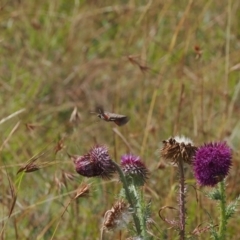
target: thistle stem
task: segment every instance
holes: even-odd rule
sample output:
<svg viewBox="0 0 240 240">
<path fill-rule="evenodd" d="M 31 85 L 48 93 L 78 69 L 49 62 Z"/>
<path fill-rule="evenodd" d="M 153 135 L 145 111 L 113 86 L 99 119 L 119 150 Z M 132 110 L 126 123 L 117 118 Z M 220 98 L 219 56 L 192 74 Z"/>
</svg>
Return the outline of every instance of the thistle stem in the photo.
<svg viewBox="0 0 240 240">
<path fill-rule="evenodd" d="M 132 184 L 131 187 L 131 189 L 134 195 L 134 198 L 137 199 L 136 206 L 141 228 L 141 231 L 143 239 L 147 239 L 146 223 L 144 214 L 143 209 L 143 198 L 142 194 L 140 195 L 138 190 L 136 188 L 134 184 Z"/>
<path fill-rule="evenodd" d="M 183 161 L 181 159 L 178 163 L 179 175 L 179 216 L 180 230 L 179 232 L 180 240 L 184 240 L 185 238 L 185 229 L 186 219 L 185 202 L 185 181 L 183 165 Z"/>
<path fill-rule="evenodd" d="M 120 178 L 123 185 L 123 187 L 125 191 L 126 197 L 129 203 L 131 208 L 133 209 L 135 208 L 133 204 L 133 201 L 132 201 L 130 192 L 128 186 L 127 182 L 123 173 L 121 169 L 118 164 L 114 161 L 112 161 L 113 165 L 115 166 Z M 137 216 L 135 212 L 133 212 L 133 218 L 134 222 L 137 232 L 138 235 L 141 236 L 141 230 L 139 218 Z"/>
<path fill-rule="evenodd" d="M 222 180 L 219 184 L 219 190 L 221 195 L 220 206 L 220 217 L 219 234 L 219 240 L 225 240 L 226 226 L 226 203 L 225 186 L 225 182 L 223 181 Z"/>
</svg>

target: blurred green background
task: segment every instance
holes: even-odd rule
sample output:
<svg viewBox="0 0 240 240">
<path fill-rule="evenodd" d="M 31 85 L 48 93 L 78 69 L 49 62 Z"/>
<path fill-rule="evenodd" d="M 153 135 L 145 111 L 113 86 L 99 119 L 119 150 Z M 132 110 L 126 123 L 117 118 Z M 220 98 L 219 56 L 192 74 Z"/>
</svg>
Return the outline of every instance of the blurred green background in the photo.
<svg viewBox="0 0 240 240">
<path fill-rule="evenodd" d="M 157 227 L 150 228 L 156 239 L 178 239 L 177 233 L 158 217 L 158 210 L 165 205 L 177 206 L 176 184 L 177 176 L 176 169 L 167 165 L 159 170 L 161 142 L 171 136 L 184 135 L 192 139 L 197 146 L 205 142 L 226 139 L 235 152 L 233 166 L 228 179 L 228 201 L 232 200 L 240 193 L 239 162 L 240 127 L 239 123 L 240 111 L 240 2 L 236 0 L 220 1 L 213 0 L 189 1 L 135 1 L 61 0 L 41 1 L 19 0 L 1 0 L 0 5 L 0 142 L 1 169 L 0 180 L 1 184 L 0 205 L 1 239 L 99 239 L 101 224 L 104 214 L 115 203 L 120 186 L 116 177 L 113 181 L 103 181 L 99 179 L 87 179 L 79 176 L 70 181 L 67 176 L 75 174 L 74 166 L 67 153 L 80 155 L 85 154 L 95 143 L 108 145 L 111 157 L 119 163 L 122 154 L 129 152 L 140 156 L 150 171 L 150 177 L 144 190 L 147 198 L 152 201 L 152 217 Z M 188 216 L 187 232 L 191 232 L 200 224 L 205 224 L 218 219 L 216 208 L 199 190 L 198 202 L 195 190 L 190 187 L 187 200 Z M 129 116 L 131 120 L 125 126 L 121 127 L 100 120 L 92 113 L 97 105 L 103 106 L 105 110 Z M 81 198 L 68 204 L 75 191 L 83 183 L 91 183 L 89 198 Z M 228 236 L 232 239 L 240 239 L 239 226 L 240 218 L 238 214 L 228 225 Z M 29 173 L 16 173 L 21 167 L 38 154 L 36 164 L 42 169 Z M 123 231 L 121 238 L 119 233 L 109 233 L 109 239 L 125 239 L 129 234 Z M 196 184 L 191 171 L 188 167 L 186 174 L 189 184 Z M 209 232 L 204 232 L 197 239 L 209 239 Z M 174 214 L 170 211 L 166 216 L 174 218 Z"/>
</svg>

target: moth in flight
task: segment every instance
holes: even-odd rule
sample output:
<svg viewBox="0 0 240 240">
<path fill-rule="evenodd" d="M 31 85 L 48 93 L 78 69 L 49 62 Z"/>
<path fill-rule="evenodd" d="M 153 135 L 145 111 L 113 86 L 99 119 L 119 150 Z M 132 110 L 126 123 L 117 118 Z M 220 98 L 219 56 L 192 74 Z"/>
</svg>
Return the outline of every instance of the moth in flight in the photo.
<svg viewBox="0 0 240 240">
<path fill-rule="evenodd" d="M 97 116 L 101 119 L 108 122 L 113 122 L 119 126 L 123 126 L 124 125 L 129 121 L 129 117 L 125 116 L 127 115 L 122 115 L 108 112 L 104 111 L 102 107 L 97 107 Z"/>
</svg>

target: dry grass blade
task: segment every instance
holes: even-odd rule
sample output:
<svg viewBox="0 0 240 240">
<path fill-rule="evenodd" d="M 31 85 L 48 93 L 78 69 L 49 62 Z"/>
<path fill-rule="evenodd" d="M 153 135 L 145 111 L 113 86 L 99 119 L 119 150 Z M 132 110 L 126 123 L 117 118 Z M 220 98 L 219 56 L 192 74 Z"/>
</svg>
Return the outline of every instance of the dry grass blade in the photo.
<svg viewBox="0 0 240 240">
<path fill-rule="evenodd" d="M 180 117 L 182 111 L 181 111 L 183 107 L 184 96 L 185 90 L 185 85 L 183 84 L 181 84 L 181 89 L 179 97 L 178 106 L 176 113 L 176 118 L 175 116 L 176 121 L 174 125 L 174 134 L 175 134 L 179 131 Z"/>
<path fill-rule="evenodd" d="M 60 223 L 61 219 L 66 211 L 67 211 L 68 206 L 71 204 L 72 200 L 69 200 L 69 201 L 65 207 L 64 208 L 64 209 L 59 218 L 59 220 L 52 235 L 51 240 L 55 238 L 54 237 Z M 54 220 L 53 222 L 55 222 Z"/>
<path fill-rule="evenodd" d="M 165 206 L 161 208 L 158 213 L 160 218 L 165 222 L 171 225 L 172 227 L 179 228 L 179 221 L 174 220 L 170 220 L 166 218 L 162 215 L 162 211 L 166 209 L 177 210 L 179 210 L 175 208 L 170 206 Z"/>
<path fill-rule="evenodd" d="M 113 6 L 108 6 L 96 9 L 97 10 L 92 10 L 79 15 L 77 17 L 74 24 L 77 25 L 78 25 L 81 20 L 85 18 L 92 18 L 98 16 L 96 15 L 100 15 L 108 13 L 116 12 L 121 14 L 123 11 L 123 13 L 127 11 L 139 11 L 141 12 L 145 10 L 145 7 L 141 7 L 143 6 L 136 8 L 135 6 L 127 5 L 122 6 L 120 5 L 111 5 Z"/>
<path fill-rule="evenodd" d="M 68 183 L 68 181 L 71 181 L 75 179 L 75 175 L 71 173 L 66 172 L 62 170 L 61 172 L 61 176 L 60 177 L 56 177 L 58 176 L 56 175 L 55 174 L 54 181 L 57 187 L 58 191 L 60 191 L 63 187 L 67 187 Z"/>
<path fill-rule="evenodd" d="M 36 161 L 42 158 L 42 157 L 47 155 L 51 153 L 56 153 L 56 148 L 55 146 L 54 150 L 52 146 L 49 150 L 48 148 L 45 152 L 44 150 L 39 153 L 38 153 L 29 159 L 25 165 L 20 168 L 17 172 L 17 174 L 21 172 L 33 172 L 38 170 L 48 164 L 46 163 L 48 162 L 43 162 L 40 164 L 41 163 L 36 163 Z M 45 149 L 47 148 L 46 146 Z"/>
<path fill-rule="evenodd" d="M 141 155 L 143 155 L 147 141 L 149 133 L 149 127 L 151 122 L 153 111 L 155 104 L 157 96 L 158 93 L 156 89 L 153 92 L 153 93 L 150 106 L 149 109 L 147 117 L 146 125 L 145 127 L 143 139 L 141 149 Z"/>
<path fill-rule="evenodd" d="M 27 109 L 22 108 L 24 109 L 21 109 L 4 118 L 1 120 L 0 121 L 0 125 L 7 121 L 8 120 L 18 115 L 26 110 Z"/>
<path fill-rule="evenodd" d="M 77 107 L 74 107 L 73 113 L 72 111 L 69 121 L 69 122 L 75 124 L 79 123 L 81 119 L 80 114 L 78 111 Z"/>
<path fill-rule="evenodd" d="M 127 56 L 127 57 L 130 63 L 134 64 L 133 65 L 138 67 L 143 74 L 146 73 L 150 73 L 156 75 L 160 75 L 160 72 L 148 66 L 147 62 L 142 59 L 141 59 L 139 55 L 131 55 Z"/>
<path fill-rule="evenodd" d="M 2 151 L 2 150 L 13 134 L 17 129 L 20 123 L 20 121 L 18 122 L 17 123 L 13 128 L 6 139 L 4 141 L 0 148 L 0 151 Z"/>
<path fill-rule="evenodd" d="M 198 236 L 203 233 L 209 231 L 212 227 L 210 226 L 208 226 L 200 228 L 201 225 L 202 227 L 202 224 L 199 224 L 191 233 L 191 234 L 196 236 L 197 235 Z M 213 227 L 217 227 L 218 225 L 217 224 L 213 226 Z"/>
<path fill-rule="evenodd" d="M 122 140 L 128 148 L 131 153 L 132 151 L 132 149 L 129 143 L 126 139 L 120 132 L 117 128 L 113 128 L 113 132 L 115 132 Z"/>
<path fill-rule="evenodd" d="M 74 161 L 78 156 L 77 155 L 73 155 L 67 152 L 67 156 L 74 162 Z"/>
<path fill-rule="evenodd" d="M 17 192 L 15 187 L 10 178 L 8 173 L 7 172 L 7 176 L 9 184 L 11 195 L 12 199 L 11 206 L 9 212 L 8 217 L 10 217 L 12 213 L 15 206 L 15 205 L 17 198 Z"/>
<path fill-rule="evenodd" d="M 238 63 L 236 64 L 230 68 L 230 71 L 240 71 L 240 63 Z"/>
<path fill-rule="evenodd" d="M 54 179 L 54 181 L 57 187 L 58 191 L 60 191 L 63 187 L 67 187 L 68 183 L 68 181 L 71 181 L 75 179 L 75 175 L 71 173 L 66 172 L 62 170 L 61 173 L 60 177 L 57 176 L 57 174 L 55 174 Z"/>
<path fill-rule="evenodd" d="M 39 124 L 35 123 L 25 123 L 26 128 L 28 131 L 32 131 L 36 129 L 36 128 L 43 127 Z"/>
<path fill-rule="evenodd" d="M 174 47 L 176 43 L 177 37 L 187 17 L 192 5 L 193 1 L 194 0 L 189 0 L 188 4 L 182 17 L 177 26 L 173 36 L 171 40 L 170 46 L 169 48 L 170 53 Z"/>
<path fill-rule="evenodd" d="M 139 56 L 130 55 L 129 54 L 128 59 L 132 64 L 138 66 L 142 73 L 144 73 L 149 70 L 151 70 L 150 67 L 148 67 L 146 63 L 144 63 L 142 59 L 139 58 Z"/>
<path fill-rule="evenodd" d="M 39 170 L 40 167 L 36 164 L 35 165 L 35 161 L 37 161 L 39 157 L 43 156 L 46 153 L 42 153 L 38 155 L 37 156 L 32 158 L 33 159 L 30 159 L 28 163 L 22 167 L 17 171 L 17 174 L 24 171 L 25 172 L 31 172 Z"/>
<path fill-rule="evenodd" d="M 67 186 L 67 182 L 70 181 L 74 180 L 75 179 L 75 175 L 69 172 L 63 171 L 62 169 L 62 182 L 63 182 L 65 186 Z"/>
<path fill-rule="evenodd" d="M 64 143 L 64 139 L 60 139 L 55 147 L 54 151 L 56 155 L 59 151 L 60 151 L 65 147 Z"/>
<path fill-rule="evenodd" d="M 60 190 L 64 187 L 64 183 L 56 176 L 54 177 L 54 181 L 56 185 L 59 192 L 60 192 Z"/>
<path fill-rule="evenodd" d="M 60 223 L 61 219 L 66 211 L 67 211 L 68 206 L 72 203 L 72 200 L 78 199 L 80 197 L 84 197 L 88 195 L 89 191 L 89 189 L 90 185 L 87 184 L 85 185 L 80 186 L 78 190 L 77 189 L 77 194 L 73 197 L 75 198 L 70 199 L 66 206 L 65 205 L 64 209 L 59 218 L 59 220 L 52 235 L 51 239 L 54 239 L 54 237 Z M 52 221 L 55 222 L 55 221 L 56 220 Z"/>
<path fill-rule="evenodd" d="M 193 185 L 189 184 L 189 186 L 193 188 L 195 190 L 196 202 L 199 202 L 198 193 L 196 187 Z"/>
</svg>

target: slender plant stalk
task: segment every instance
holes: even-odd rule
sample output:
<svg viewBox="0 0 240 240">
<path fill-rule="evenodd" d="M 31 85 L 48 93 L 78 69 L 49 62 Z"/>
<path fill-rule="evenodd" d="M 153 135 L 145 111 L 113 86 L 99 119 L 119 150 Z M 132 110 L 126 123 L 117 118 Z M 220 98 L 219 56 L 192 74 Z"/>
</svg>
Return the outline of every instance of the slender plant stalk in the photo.
<svg viewBox="0 0 240 240">
<path fill-rule="evenodd" d="M 220 217 L 219 234 L 219 240 L 225 240 L 226 226 L 226 203 L 225 186 L 225 182 L 223 181 L 222 180 L 219 184 L 219 190 L 221 195 L 220 206 Z"/>
<path fill-rule="evenodd" d="M 153 111 L 155 104 L 157 96 L 157 89 L 155 89 L 152 96 L 150 107 L 148 112 L 146 126 L 144 131 L 144 135 L 141 148 L 141 156 L 143 156 L 149 133 L 149 126 L 151 122 Z"/>
<path fill-rule="evenodd" d="M 229 52 L 230 54 L 230 49 L 231 27 L 231 16 L 232 18 L 231 10 L 232 0 L 228 0 L 227 9 L 227 20 L 226 33 L 226 37 L 225 54 L 226 54 L 225 57 L 225 90 L 228 91 L 228 85 L 229 71 L 230 59 Z"/>
<path fill-rule="evenodd" d="M 132 201 L 130 192 L 128 186 L 127 182 L 123 173 L 121 169 L 117 163 L 113 161 L 112 162 L 116 168 L 117 172 L 118 172 L 123 185 L 123 187 L 125 191 L 126 197 L 129 203 L 131 208 L 134 209 L 133 201 Z M 137 233 L 140 237 L 142 235 L 141 233 L 141 229 L 140 222 L 136 214 L 133 211 L 133 218 L 135 226 L 136 226 Z"/>
<path fill-rule="evenodd" d="M 15 112 L 4 118 L 0 120 L 0 125 L 4 123 L 6 121 L 18 115 L 26 110 L 24 107 L 23 109 L 21 109 Z"/>
<path fill-rule="evenodd" d="M 53 240 L 57 230 L 59 226 L 61 220 L 64 214 L 67 210 L 68 206 L 71 204 L 72 200 L 75 200 L 73 199 L 71 199 L 66 206 L 65 208 L 64 206 L 64 209 L 62 213 L 58 219 L 59 219 L 59 220 L 54 230 L 50 240 Z"/>
<path fill-rule="evenodd" d="M 185 238 L 185 229 L 186 219 L 185 202 L 185 180 L 184 176 L 183 161 L 181 160 L 180 159 L 178 163 L 179 175 L 179 216 L 180 230 L 179 232 L 180 240 L 184 240 Z"/>
<path fill-rule="evenodd" d="M 224 81 L 225 97 L 225 110 L 223 116 L 223 129 L 222 134 L 225 134 L 227 124 L 226 123 L 226 119 L 229 119 L 228 114 L 229 106 L 228 89 L 229 75 L 230 57 L 230 51 L 231 25 L 231 19 L 232 15 L 231 10 L 232 0 L 228 0 L 227 3 L 227 18 L 226 35 L 225 54 L 225 77 Z"/>
</svg>

